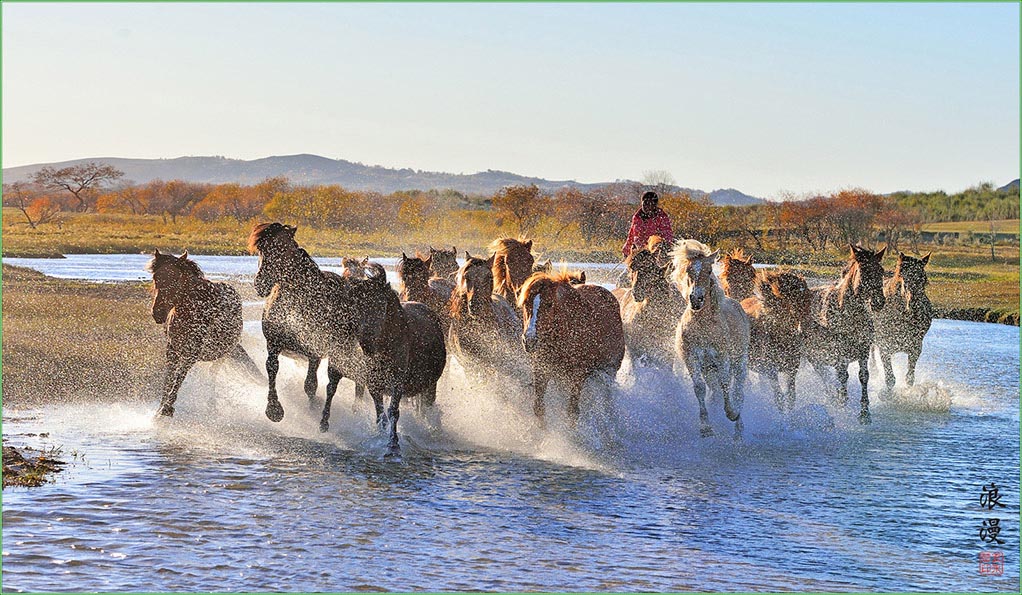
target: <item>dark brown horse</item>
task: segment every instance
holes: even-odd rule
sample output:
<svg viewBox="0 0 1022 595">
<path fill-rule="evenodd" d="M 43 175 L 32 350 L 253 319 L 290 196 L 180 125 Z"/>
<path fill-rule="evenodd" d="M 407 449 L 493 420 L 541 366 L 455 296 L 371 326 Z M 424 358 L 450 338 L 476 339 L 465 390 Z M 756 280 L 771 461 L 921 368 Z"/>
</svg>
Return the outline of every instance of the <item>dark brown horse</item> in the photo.
<svg viewBox="0 0 1022 595">
<path fill-rule="evenodd" d="M 258 375 L 258 371 L 239 342 L 243 326 L 241 299 L 237 291 L 228 285 L 207 280 L 197 264 L 188 258 L 187 252 L 178 257 L 155 250 L 146 270 L 153 274 L 153 300 L 151 312 L 157 324 L 165 324 L 168 337 L 165 378 L 159 415 L 173 416 L 178 391 L 188 372 L 199 361 L 212 361 L 228 356 L 243 362 Z"/>
<path fill-rule="evenodd" d="M 744 299 L 741 304 L 750 321 L 750 367 L 770 384 L 779 410 L 783 413 L 793 412 L 795 399 L 795 379 L 805 347 L 804 329 L 808 320 L 812 297 L 805 279 L 793 273 L 780 271 L 762 271 L 757 275 L 756 288 L 759 295 Z M 782 391 L 780 375 L 784 373 L 784 390 Z"/>
<path fill-rule="evenodd" d="M 518 299 L 517 292 L 532 273 L 535 260 L 531 252 L 533 244 L 532 240 L 504 238 L 493 242 L 489 247 L 494 257 L 494 263 L 492 268 L 495 286 L 495 292 L 505 298 L 510 303 L 517 303 Z"/>
<path fill-rule="evenodd" d="M 466 250 L 465 261 L 457 275 L 457 285 L 450 302 L 451 325 L 448 335 L 448 343 L 466 369 L 486 373 L 499 372 L 504 377 L 512 377 L 524 381 L 522 377 L 528 368 L 524 351 L 519 339 L 522 323 L 515 307 L 493 292 L 494 283 L 492 273 L 493 257 L 486 259 L 472 257 Z"/>
<path fill-rule="evenodd" d="M 875 336 L 872 312 L 878 312 L 884 308 L 885 302 L 883 287 L 884 274 L 881 262 L 886 250 L 875 251 L 857 246 L 849 246 L 850 254 L 841 279 L 837 283 L 812 290 L 811 316 L 807 326 L 807 357 L 817 367 L 824 365 L 835 366 L 838 379 L 838 400 L 842 405 L 848 398 L 847 384 L 849 377 L 848 367 L 853 360 L 859 364 L 858 374 L 861 387 L 860 410 L 860 423 L 870 423 L 868 388 L 869 377 L 868 360 Z"/>
<path fill-rule="evenodd" d="M 905 352 L 908 356 L 906 383 L 910 386 L 914 385 L 916 364 L 921 354 L 923 340 L 931 325 L 933 316 L 933 307 L 925 292 L 928 281 L 925 268 L 929 260 L 929 254 L 921 258 L 914 258 L 900 252 L 893 277 L 884 284 L 885 306 L 875 317 L 876 328 L 875 341 L 884 370 L 888 391 L 894 387 L 895 381 L 891 358 L 894 353 Z"/>
<path fill-rule="evenodd" d="M 720 276 L 721 284 L 726 296 L 741 302 L 743 300 L 753 296 L 756 285 L 757 274 L 751 256 L 746 256 L 742 249 L 736 248 L 722 258 L 722 267 Z"/>
<path fill-rule="evenodd" d="M 685 306 L 680 294 L 669 280 L 670 265 L 659 263 L 659 254 L 646 249 L 632 251 L 625 262 L 632 289 L 621 293 L 621 310 L 627 347 L 635 364 L 646 362 L 658 367 L 671 369 L 675 360 L 674 333 Z"/>
<path fill-rule="evenodd" d="M 456 256 L 457 256 L 456 246 L 449 251 L 442 249 L 437 250 L 430 246 L 429 251 L 429 257 L 431 277 L 445 279 L 453 283 L 459 269 Z"/>
<path fill-rule="evenodd" d="M 446 279 L 431 276 L 432 256 L 424 257 L 418 253 L 410 259 L 403 253 L 397 265 L 397 273 L 402 284 L 400 294 L 401 301 L 411 301 L 423 303 L 436 314 L 441 322 L 442 331 L 446 332 L 450 323 L 448 303 L 454 288 L 454 283 Z"/>
<path fill-rule="evenodd" d="M 568 393 L 568 411 L 570 423 L 574 426 L 580 413 L 579 400 L 586 379 L 600 372 L 613 378 L 620 367 L 625 349 L 623 328 L 617 300 L 608 290 L 596 285 L 573 285 L 568 275 L 552 275 L 537 273 L 529 277 L 519 291 L 518 305 L 523 317 L 522 341 L 526 352 L 530 354 L 533 368 L 534 388 L 534 413 L 542 419 L 545 413 L 544 396 L 548 384 L 551 379 L 564 383 Z"/>
<path fill-rule="evenodd" d="M 389 423 L 390 455 L 399 453 L 397 429 L 400 403 L 403 397 L 419 394 L 423 405 L 433 405 L 436 395 L 436 383 L 443 371 L 446 355 L 438 319 L 421 303 L 401 304 L 397 294 L 389 285 L 382 267 L 374 262 L 368 266 L 365 280 L 324 274 L 308 254 L 294 240 L 296 228 L 274 223 L 255 226 L 248 245 L 261 256 L 256 279 L 257 291 L 269 293 L 266 310 L 274 314 L 272 323 L 283 326 L 316 353 L 324 354 L 332 371 L 331 382 L 343 372 L 367 386 L 374 401 L 377 423 L 383 431 Z M 270 399 L 282 413 L 273 381 L 276 359 L 275 354 L 266 367 L 271 370 Z M 332 396 L 329 386 L 320 429 L 327 430 Z M 386 393 L 392 397 L 385 413 L 383 397 Z M 264 332 L 267 319 L 264 314 Z"/>
</svg>

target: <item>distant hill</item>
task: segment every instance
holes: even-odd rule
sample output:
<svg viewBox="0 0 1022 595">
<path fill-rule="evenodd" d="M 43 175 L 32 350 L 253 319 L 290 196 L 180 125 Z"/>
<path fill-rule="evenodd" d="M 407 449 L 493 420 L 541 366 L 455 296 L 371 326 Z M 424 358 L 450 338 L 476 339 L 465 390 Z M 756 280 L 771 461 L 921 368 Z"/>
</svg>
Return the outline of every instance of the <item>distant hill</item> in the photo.
<svg viewBox="0 0 1022 595">
<path fill-rule="evenodd" d="M 1020 179 L 1015 179 L 1015 180 L 999 188 L 998 190 L 1006 190 L 1004 191 L 1010 190 L 1019 191 L 1020 185 Z"/>
<path fill-rule="evenodd" d="M 598 187 L 605 183 L 588 184 L 567 180 L 549 180 L 493 170 L 466 175 L 372 166 L 340 159 L 336 160 L 309 154 L 277 156 L 247 161 L 216 156 L 183 157 L 166 159 L 90 158 L 54 163 L 43 163 L 3 169 L 4 182 L 28 180 L 38 170 L 47 166 L 59 168 L 89 162 L 106 163 L 126 173 L 123 178 L 140 184 L 156 179 L 170 180 L 177 179 L 195 182 L 253 184 L 272 176 L 285 176 L 294 182 L 306 184 L 338 184 L 354 190 L 371 190 L 386 193 L 402 190 L 452 189 L 468 194 L 492 194 L 507 185 L 533 184 L 549 192 L 568 186 L 584 189 Z M 684 188 L 694 197 L 708 195 L 715 204 L 726 205 L 757 204 L 764 201 L 732 189 L 708 191 Z"/>
</svg>

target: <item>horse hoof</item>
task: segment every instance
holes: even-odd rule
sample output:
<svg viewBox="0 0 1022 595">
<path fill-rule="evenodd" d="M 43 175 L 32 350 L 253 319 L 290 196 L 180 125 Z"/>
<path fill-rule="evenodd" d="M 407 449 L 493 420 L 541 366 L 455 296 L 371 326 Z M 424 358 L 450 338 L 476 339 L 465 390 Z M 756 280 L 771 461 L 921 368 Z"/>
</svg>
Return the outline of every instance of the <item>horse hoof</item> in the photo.
<svg viewBox="0 0 1022 595">
<path fill-rule="evenodd" d="M 268 419 L 274 422 L 280 422 L 284 416 L 284 411 L 279 402 L 272 402 L 267 405 L 265 413 Z"/>
<path fill-rule="evenodd" d="M 387 452 L 383 457 L 388 460 L 393 460 L 399 458 L 401 453 L 398 445 L 390 445 Z"/>
<path fill-rule="evenodd" d="M 320 424 L 319 429 L 321 433 L 324 433 L 328 431 L 329 427 L 329 423 L 326 421 L 321 421 Z"/>
<path fill-rule="evenodd" d="M 741 412 L 738 412 L 729 407 L 725 407 L 725 413 L 728 420 L 734 422 L 738 420 Z"/>
<path fill-rule="evenodd" d="M 158 412 L 158 417 L 174 417 L 174 408 L 169 406 L 162 406 Z"/>
<path fill-rule="evenodd" d="M 700 430 L 700 435 L 704 438 L 713 436 L 714 434 L 712 427 L 708 426 L 703 426 Z"/>
<path fill-rule="evenodd" d="M 871 415 L 869 411 L 864 410 L 860 412 L 859 420 L 862 425 L 867 425 L 871 424 Z"/>
</svg>

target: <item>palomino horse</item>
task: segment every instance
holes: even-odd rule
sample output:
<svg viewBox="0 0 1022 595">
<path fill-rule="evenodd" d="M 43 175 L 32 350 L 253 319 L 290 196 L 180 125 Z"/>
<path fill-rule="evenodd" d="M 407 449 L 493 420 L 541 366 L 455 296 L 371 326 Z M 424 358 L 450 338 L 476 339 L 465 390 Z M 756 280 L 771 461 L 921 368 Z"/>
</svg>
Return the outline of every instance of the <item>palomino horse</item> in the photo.
<svg viewBox="0 0 1022 595">
<path fill-rule="evenodd" d="M 613 378 L 620 367 L 625 351 L 623 328 L 617 300 L 608 290 L 596 285 L 572 285 L 569 275 L 537 273 L 530 276 L 520 290 L 517 304 L 522 313 L 523 323 L 522 341 L 526 352 L 530 354 L 533 368 L 534 388 L 534 413 L 542 419 L 545 413 L 544 396 L 548 382 L 552 379 L 565 383 L 568 393 L 568 411 L 570 423 L 575 426 L 580 412 L 579 402 L 583 385 L 588 377 L 601 372 Z"/>
<path fill-rule="evenodd" d="M 389 285 L 383 267 L 374 263 L 367 267 L 365 279 L 324 275 L 313 260 L 294 240 L 296 228 L 274 223 L 255 226 L 248 245 L 261 256 L 256 279 L 257 292 L 272 287 L 266 308 L 277 315 L 274 322 L 289 327 L 291 333 L 315 350 L 329 358 L 329 365 L 339 378 L 342 370 L 358 382 L 366 385 L 374 401 L 377 424 L 382 429 L 390 425 L 389 455 L 399 453 L 397 429 L 400 403 L 403 397 L 419 394 L 422 404 L 431 405 L 435 402 L 436 384 L 444 368 L 446 353 L 438 320 L 425 305 L 417 303 L 401 304 L 397 294 Z M 320 426 L 321 431 L 328 429 L 332 393 L 329 388 Z M 282 415 L 273 380 L 271 375 L 270 396 Z M 391 396 L 390 405 L 384 413 L 383 397 L 386 393 Z"/>
<path fill-rule="evenodd" d="M 475 368 L 486 372 L 499 371 L 509 376 L 521 378 L 527 367 L 524 353 L 519 337 L 522 323 L 515 307 L 508 303 L 503 297 L 493 293 L 494 283 L 492 273 L 493 257 L 486 259 L 472 257 L 466 250 L 465 261 L 457 275 L 457 284 L 450 303 L 451 326 L 448 335 L 448 342 L 466 369 Z"/>
<path fill-rule="evenodd" d="M 212 282 L 206 279 L 198 265 L 188 258 L 187 252 L 178 257 L 155 250 L 146 270 L 153 274 L 153 300 L 151 312 L 157 324 L 165 324 L 168 337 L 165 378 L 159 415 L 173 417 L 178 391 L 188 372 L 197 361 L 214 361 L 227 355 L 248 365 L 258 374 L 254 364 L 238 341 L 243 328 L 242 305 L 238 292 L 227 284 Z"/>
<path fill-rule="evenodd" d="M 445 279 L 453 282 L 459 269 L 456 257 L 456 246 L 449 251 L 443 249 L 437 250 L 430 246 L 429 251 L 429 257 L 431 277 Z"/>
<path fill-rule="evenodd" d="M 706 392 L 721 389 L 726 417 L 735 423 L 735 436 L 740 439 L 743 427 L 741 418 L 744 384 L 748 368 L 750 330 L 748 318 L 738 302 L 725 296 L 712 270 L 718 254 L 696 240 L 682 239 L 677 241 L 673 250 L 674 268 L 672 279 L 682 295 L 686 308 L 677 326 L 675 337 L 675 347 L 678 357 L 684 361 L 693 384 L 699 407 L 700 432 L 703 437 L 713 434 L 705 404 Z"/>
<path fill-rule="evenodd" d="M 659 367 L 670 369 L 675 359 L 673 339 L 675 330 L 685 307 L 680 295 L 667 277 L 669 266 L 659 264 L 657 254 L 647 249 L 633 251 L 626 261 L 626 269 L 629 274 L 632 289 L 621 293 L 619 297 L 626 341 L 633 363 L 645 361 Z"/>
<path fill-rule="evenodd" d="M 810 313 L 811 294 L 806 282 L 803 278 L 793 273 L 780 271 L 762 271 L 757 275 L 756 288 L 759 295 L 747 298 L 740 303 L 750 319 L 750 367 L 770 384 L 778 407 L 782 414 L 793 412 L 795 399 L 795 379 L 805 347 L 805 337 L 804 330 Z M 781 387 L 779 373 L 784 373 L 784 392 Z"/>
<path fill-rule="evenodd" d="M 740 302 L 748 298 L 753 297 L 757 278 L 756 270 L 753 265 L 752 256 L 747 256 L 739 247 L 724 256 L 722 260 L 722 268 L 720 278 L 721 284 L 726 296 Z"/>
<path fill-rule="evenodd" d="M 533 244 L 532 240 L 505 238 L 493 241 L 489 247 L 494 257 L 494 263 L 492 268 L 495 286 L 495 292 L 505 298 L 510 303 L 517 303 L 517 292 L 532 273 L 535 259 L 531 252 Z"/>
<path fill-rule="evenodd" d="M 914 385 L 916 364 L 921 353 L 923 340 L 932 323 L 933 308 L 925 292 L 928 281 L 925 268 L 929 260 L 929 254 L 919 259 L 899 253 L 893 277 L 884 283 L 885 306 L 874 317 L 876 326 L 875 341 L 885 373 L 888 390 L 894 388 L 895 380 L 891 359 L 893 353 L 904 352 L 908 354 L 906 381 L 909 386 Z"/>
<path fill-rule="evenodd" d="M 870 423 L 868 388 L 869 377 L 868 360 L 875 333 L 871 312 L 878 312 L 883 309 L 886 301 L 883 288 L 884 273 L 881 262 L 887 248 L 877 251 L 850 245 L 850 256 L 842 277 L 837 283 L 812 290 L 811 316 L 807 324 L 807 357 L 818 368 L 824 365 L 835 366 L 838 380 L 838 401 L 843 405 L 848 399 L 847 385 L 849 378 L 848 365 L 855 360 L 859 366 L 858 374 L 861 387 L 860 410 L 860 423 Z"/>
<path fill-rule="evenodd" d="M 432 255 L 426 259 L 418 253 L 410 259 L 403 252 L 397 267 L 397 272 L 402 284 L 400 295 L 401 301 L 423 303 L 440 318 L 442 331 L 446 333 L 450 321 L 448 304 L 454 289 L 454 283 L 446 279 L 431 276 Z"/>
</svg>

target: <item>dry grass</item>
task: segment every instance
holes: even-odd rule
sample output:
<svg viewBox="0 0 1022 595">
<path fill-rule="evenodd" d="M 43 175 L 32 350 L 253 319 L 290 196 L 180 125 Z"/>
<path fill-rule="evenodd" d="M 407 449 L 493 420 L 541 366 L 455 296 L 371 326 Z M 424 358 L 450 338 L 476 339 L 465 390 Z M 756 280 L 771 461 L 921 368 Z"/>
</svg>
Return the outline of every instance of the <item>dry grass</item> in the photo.
<svg viewBox="0 0 1022 595">
<path fill-rule="evenodd" d="M 970 231 L 974 233 L 989 233 L 990 229 L 990 221 L 960 221 L 958 222 L 943 222 L 927 224 L 922 227 L 923 231 L 944 233 L 949 232 L 959 232 Z M 1011 219 L 1007 220 L 994 220 L 994 229 L 995 233 L 1014 233 L 1018 234 L 1020 229 L 1020 219 Z"/>
<path fill-rule="evenodd" d="M 145 399 L 157 395 L 161 379 L 165 339 L 161 328 L 153 322 L 148 310 L 150 295 L 142 284 L 97 284 L 53 279 L 31 271 L 3 265 L 2 321 L 3 401 L 6 407 L 29 405 L 42 401 L 62 401 L 136 398 Z"/>
</svg>

